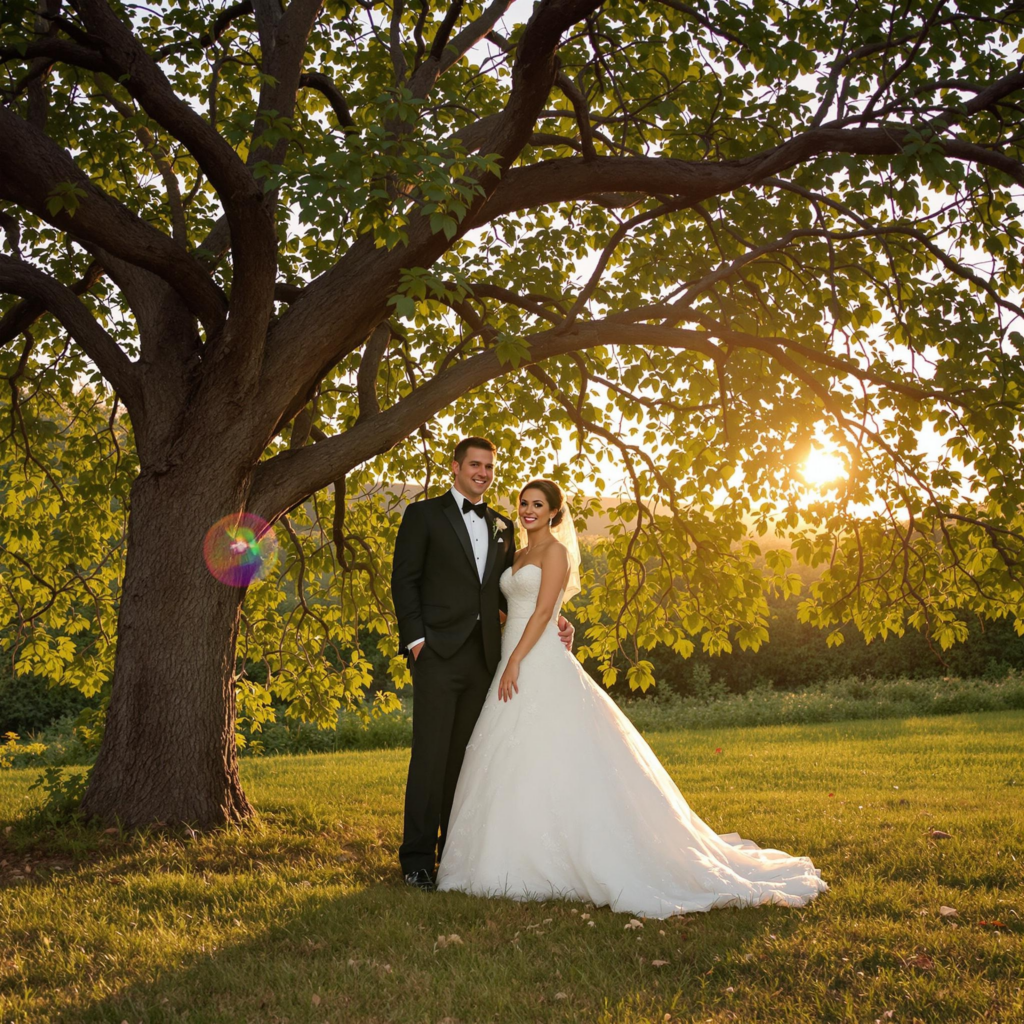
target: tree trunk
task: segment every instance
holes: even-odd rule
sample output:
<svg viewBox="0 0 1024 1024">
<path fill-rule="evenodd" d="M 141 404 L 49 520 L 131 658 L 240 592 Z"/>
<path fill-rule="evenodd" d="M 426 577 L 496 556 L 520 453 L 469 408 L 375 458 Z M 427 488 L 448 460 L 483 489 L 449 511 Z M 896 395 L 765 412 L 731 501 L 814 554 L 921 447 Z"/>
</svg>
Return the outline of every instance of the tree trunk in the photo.
<svg viewBox="0 0 1024 1024">
<path fill-rule="evenodd" d="M 191 465 L 157 475 L 143 473 L 132 487 L 126 569 L 118 620 L 118 641 L 111 698 L 102 745 L 81 808 L 87 817 L 131 827 L 157 822 L 182 823 L 205 828 L 248 817 L 253 813 L 239 782 L 235 737 L 235 648 L 243 590 L 220 583 L 207 570 L 203 556 L 203 537 L 213 522 L 242 508 L 249 480 L 234 467 Z"/>
</svg>

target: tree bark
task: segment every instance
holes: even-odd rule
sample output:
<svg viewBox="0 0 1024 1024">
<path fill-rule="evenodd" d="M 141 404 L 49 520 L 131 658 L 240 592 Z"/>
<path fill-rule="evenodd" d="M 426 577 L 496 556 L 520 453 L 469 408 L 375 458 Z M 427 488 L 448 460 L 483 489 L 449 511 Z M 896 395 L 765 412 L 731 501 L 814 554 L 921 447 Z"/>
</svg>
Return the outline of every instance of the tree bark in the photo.
<svg viewBox="0 0 1024 1024">
<path fill-rule="evenodd" d="M 85 817 L 132 827 L 164 821 L 208 828 L 253 815 L 239 781 L 235 735 L 235 646 L 244 589 L 225 585 L 210 575 L 203 558 L 204 533 L 217 519 L 243 509 L 249 474 L 222 464 L 205 463 L 198 471 L 191 465 L 162 474 L 143 473 L 132 488 L 127 561 L 118 619 L 118 645 L 111 698 L 102 746 L 81 807 Z"/>
</svg>

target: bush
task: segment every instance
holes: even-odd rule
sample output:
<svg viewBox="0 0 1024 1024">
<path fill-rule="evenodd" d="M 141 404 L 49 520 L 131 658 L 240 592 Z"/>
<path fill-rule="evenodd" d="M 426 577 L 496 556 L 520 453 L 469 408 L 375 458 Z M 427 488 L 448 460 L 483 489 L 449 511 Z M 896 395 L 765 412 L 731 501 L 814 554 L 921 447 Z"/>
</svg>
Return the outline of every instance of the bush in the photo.
<svg viewBox="0 0 1024 1024">
<path fill-rule="evenodd" d="M 243 732 L 244 742 L 243 755 L 314 753 L 361 749 L 385 749 L 410 746 L 412 741 L 411 700 L 405 700 L 398 711 L 372 718 L 367 724 L 355 711 L 343 710 L 339 712 L 334 729 L 325 729 L 287 717 L 284 708 L 276 709 L 275 722 L 263 725 L 261 732 Z"/>
<path fill-rule="evenodd" d="M 710 698 L 685 697 L 669 688 L 649 696 L 619 701 L 623 711 L 640 731 L 660 731 L 691 728 L 815 723 L 848 720 L 922 716 L 1024 708 L 1024 674 L 1014 673 L 999 681 L 943 677 L 927 679 L 872 679 L 850 678 L 825 682 L 795 691 L 777 691 L 760 686 L 743 694 L 714 695 Z"/>
<path fill-rule="evenodd" d="M 13 732 L 23 735 L 45 729 L 57 720 L 76 715 L 83 709 L 98 704 L 98 698 L 87 698 L 78 691 L 68 686 L 51 686 L 37 676 L 11 676 L 9 662 L 4 658 L 3 670 L 0 674 L 0 733 Z"/>
<path fill-rule="evenodd" d="M 68 715 L 56 721 L 43 731 L 31 734 L 25 739 L 13 731 L 8 731 L 3 738 L 7 741 L 0 745 L 0 769 L 26 767 L 39 765 L 55 767 L 88 764 L 94 759 L 94 752 L 89 750 L 78 735 L 75 728 L 76 720 L 74 716 Z"/>
</svg>

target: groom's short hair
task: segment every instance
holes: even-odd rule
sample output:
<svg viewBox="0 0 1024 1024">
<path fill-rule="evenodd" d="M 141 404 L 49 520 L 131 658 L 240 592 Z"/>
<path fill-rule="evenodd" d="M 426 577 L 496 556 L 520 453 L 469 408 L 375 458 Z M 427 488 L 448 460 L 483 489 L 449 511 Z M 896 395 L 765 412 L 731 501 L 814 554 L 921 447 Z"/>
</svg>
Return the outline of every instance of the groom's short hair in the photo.
<svg viewBox="0 0 1024 1024">
<path fill-rule="evenodd" d="M 497 450 L 496 446 L 488 439 L 476 436 L 470 436 L 462 440 L 456 445 L 453 455 L 453 461 L 461 465 L 467 453 L 470 448 L 477 448 L 490 451 L 492 455 L 496 454 Z"/>
</svg>

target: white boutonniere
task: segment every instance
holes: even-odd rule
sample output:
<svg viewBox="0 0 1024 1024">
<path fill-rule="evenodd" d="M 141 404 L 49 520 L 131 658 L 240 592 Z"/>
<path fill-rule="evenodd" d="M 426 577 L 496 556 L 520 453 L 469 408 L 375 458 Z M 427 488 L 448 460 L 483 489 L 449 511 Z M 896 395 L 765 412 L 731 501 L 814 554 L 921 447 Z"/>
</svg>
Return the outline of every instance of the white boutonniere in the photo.
<svg viewBox="0 0 1024 1024">
<path fill-rule="evenodd" d="M 499 517 L 495 516 L 492 528 L 494 539 L 498 539 L 502 533 L 507 529 L 507 523 Z"/>
</svg>

